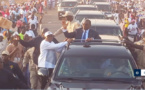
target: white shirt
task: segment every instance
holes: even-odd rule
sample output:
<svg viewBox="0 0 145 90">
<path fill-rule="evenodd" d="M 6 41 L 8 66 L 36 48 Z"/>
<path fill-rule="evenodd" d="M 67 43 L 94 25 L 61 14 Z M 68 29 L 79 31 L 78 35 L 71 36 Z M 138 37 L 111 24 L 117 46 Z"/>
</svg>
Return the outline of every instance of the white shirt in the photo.
<svg viewBox="0 0 145 90">
<path fill-rule="evenodd" d="M 34 37 L 35 39 L 35 35 L 33 31 L 31 30 L 29 30 L 24 33 L 29 35 L 30 32 L 31 34 L 33 39 Z"/>
<path fill-rule="evenodd" d="M 2 53 L 6 48 L 8 44 L 8 40 L 6 39 L 5 39 L 1 42 L 0 43 L 0 58 L 2 54 Z"/>
<path fill-rule="evenodd" d="M 30 27 L 33 23 L 35 25 L 35 29 L 36 29 L 38 21 L 34 18 L 33 20 L 31 19 L 30 18 L 28 22 L 30 25 Z"/>
<path fill-rule="evenodd" d="M 135 23 L 134 25 L 130 24 L 128 27 L 129 31 L 128 34 L 132 35 L 136 35 L 138 31 L 137 30 L 137 25 Z"/>
<path fill-rule="evenodd" d="M 40 54 L 38 58 L 38 67 L 49 68 L 54 68 L 57 61 L 56 52 L 57 52 L 63 49 L 67 43 L 68 42 L 64 42 L 56 44 L 53 42 L 49 42 L 45 40 L 43 40 L 40 45 Z"/>
</svg>

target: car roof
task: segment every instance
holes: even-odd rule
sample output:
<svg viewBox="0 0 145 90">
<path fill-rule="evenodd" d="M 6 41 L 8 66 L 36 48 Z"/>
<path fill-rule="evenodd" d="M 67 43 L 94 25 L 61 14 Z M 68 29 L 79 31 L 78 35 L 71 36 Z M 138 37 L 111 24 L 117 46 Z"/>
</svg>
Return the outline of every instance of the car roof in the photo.
<svg viewBox="0 0 145 90">
<path fill-rule="evenodd" d="M 91 22 L 91 26 L 104 26 L 113 27 L 111 26 L 115 27 L 119 27 L 115 22 L 114 20 L 100 19 L 89 19 Z"/>
<path fill-rule="evenodd" d="M 83 47 L 83 45 L 70 45 L 68 50 L 65 51 L 64 55 L 67 56 L 96 56 L 100 57 L 98 56 L 103 57 L 101 56 L 108 57 L 114 57 L 123 58 L 121 57 L 126 58 L 130 58 L 130 55 L 129 50 L 124 47 L 125 46 L 119 45 L 105 45 L 99 44 L 97 45 L 90 45 L 90 47 L 86 48 L 87 47 Z"/>
<path fill-rule="evenodd" d="M 88 10 L 80 10 L 75 14 L 84 15 L 82 14 L 93 15 L 102 15 L 104 14 L 100 11 Z"/>
<path fill-rule="evenodd" d="M 106 2 L 94 2 L 94 4 L 99 5 L 110 5 L 110 3 Z"/>
<path fill-rule="evenodd" d="M 79 2 L 76 0 L 64 0 L 61 2 Z"/>
<path fill-rule="evenodd" d="M 75 7 L 86 7 L 84 8 L 88 7 L 97 8 L 93 5 L 78 5 Z"/>
</svg>

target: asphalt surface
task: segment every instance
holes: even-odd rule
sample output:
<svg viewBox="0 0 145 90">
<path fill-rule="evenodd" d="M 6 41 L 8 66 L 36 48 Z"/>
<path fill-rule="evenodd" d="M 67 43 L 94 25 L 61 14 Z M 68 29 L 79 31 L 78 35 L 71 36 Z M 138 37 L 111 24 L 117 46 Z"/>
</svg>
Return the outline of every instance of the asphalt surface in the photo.
<svg viewBox="0 0 145 90">
<path fill-rule="evenodd" d="M 53 33 L 61 27 L 61 22 L 62 21 L 58 20 L 58 17 L 57 8 L 50 10 L 48 8 L 47 13 L 44 13 L 44 16 L 42 22 L 42 28 L 48 28 L 52 33 L 53 31 Z M 61 34 L 60 35 L 55 38 L 60 42 L 63 41 L 65 37 L 63 36 L 65 35 Z"/>
</svg>

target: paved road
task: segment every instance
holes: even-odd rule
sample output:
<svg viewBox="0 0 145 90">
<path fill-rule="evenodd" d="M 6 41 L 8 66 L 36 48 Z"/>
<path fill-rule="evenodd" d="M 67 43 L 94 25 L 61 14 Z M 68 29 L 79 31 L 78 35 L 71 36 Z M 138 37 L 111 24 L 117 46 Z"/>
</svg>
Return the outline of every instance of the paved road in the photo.
<svg viewBox="0 0 145 90">
<path fill-rule="evenodd" d="M 47 10 L 49 11 L 45 14 L 42 22 L 43 22 L 42 27 L 43 28 L 48 27 L 46 28 L 50 28 L 48 29 L 54 33 L 57 29 L 59 29 L 61 26 L 61 21 L 58 20 L 58 15 L 57 17 L 58 13 L 57 15 L 57 9 L 52 9 L 54 10 Z M 57 41 L 63 41 L 64 39 L 64 35 L 62 34 L 58 36 L 55 38 L 59 40 Z"/>
</svg>

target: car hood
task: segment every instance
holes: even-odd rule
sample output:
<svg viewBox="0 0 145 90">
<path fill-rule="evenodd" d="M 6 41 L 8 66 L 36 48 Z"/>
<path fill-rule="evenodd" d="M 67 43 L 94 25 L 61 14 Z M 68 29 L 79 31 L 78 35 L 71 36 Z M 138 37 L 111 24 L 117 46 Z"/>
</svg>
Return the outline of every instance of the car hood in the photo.
<svg viewBox="0 0 145 90">
<path fill-rule="evenodd" d="M 105 35 L 100 35 L 101 39 L 105 39 L 109 40 L 107 39 L 111 40 L 115 40 L 120 41 L 119 37 L 117 36 Z"/>
<path fill-rule="evenodd" d="M 112 90 L 117 89 L 128 89 L 132 87 L 133 86 L 137 87 L 142 85 L 141 84 L 140 82 L 128 83 L 123 83 L 109 82 L 104 82 L 100 83 L 62 83 L 60 87 L 64 88 L 62 89 L 61 90 L 101 90 L 105 89 L 109 90 L 107 89 L 111 90 L 112 88 Z M 52 90 L 52 87 L 49 87 L 48 90 Z M 55 89 L 58 90 L 60 90 L 59 88 Z"/>
</svg>

